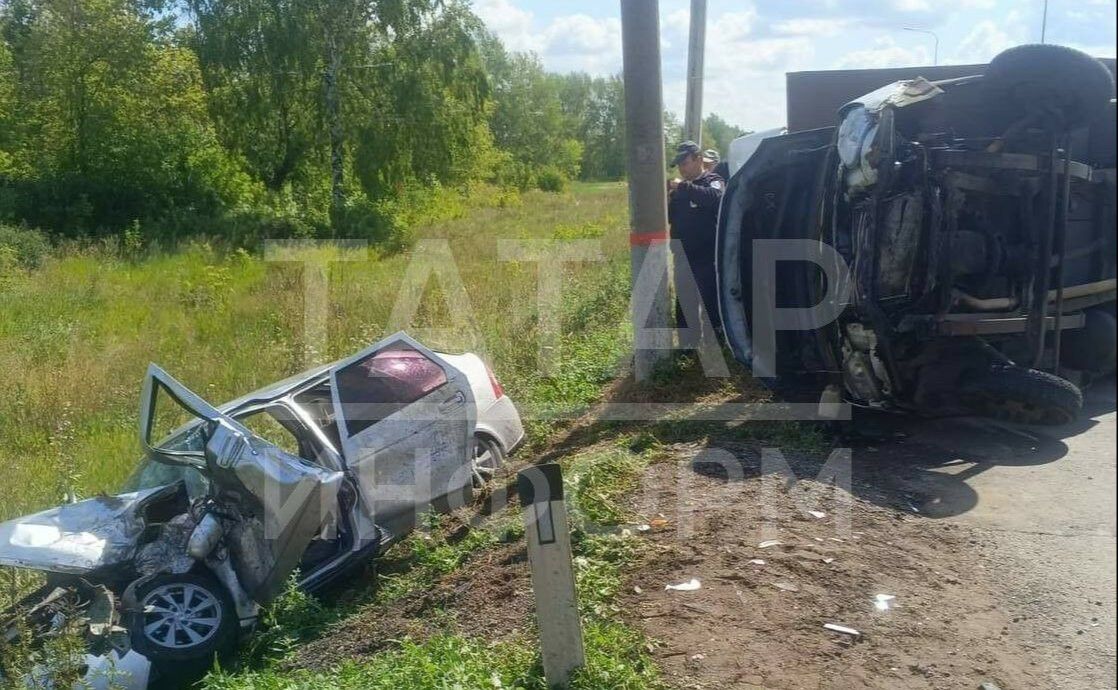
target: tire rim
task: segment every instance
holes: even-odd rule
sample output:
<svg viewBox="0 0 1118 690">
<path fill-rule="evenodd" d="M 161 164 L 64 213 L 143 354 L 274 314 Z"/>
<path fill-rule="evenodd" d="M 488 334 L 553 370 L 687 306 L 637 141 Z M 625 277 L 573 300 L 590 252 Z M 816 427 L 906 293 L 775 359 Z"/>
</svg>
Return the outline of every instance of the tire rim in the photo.
<svg viewBox="0 0 1118 690">
<path fill-rule="evenodd" d="M 492 481 L 498 468 L 497 455 L 492 446 L 492 442 L 480 437 L 475 439 L 474 449 L 472 461 L 472 474 L 475 488 L 480 488 Z"/>
<path fill-rule="evenodd" d="M 220 600 L 205 588 L 185 583 L 176 583 L 161 586 L 151 591 L 143 600 L 144 630 L 145 637 L 160 647 L 171 649 L 185 649 L 200 646 L 212 640 L 217 634 L 222 620 L 223 610 Z"/>
</svg>

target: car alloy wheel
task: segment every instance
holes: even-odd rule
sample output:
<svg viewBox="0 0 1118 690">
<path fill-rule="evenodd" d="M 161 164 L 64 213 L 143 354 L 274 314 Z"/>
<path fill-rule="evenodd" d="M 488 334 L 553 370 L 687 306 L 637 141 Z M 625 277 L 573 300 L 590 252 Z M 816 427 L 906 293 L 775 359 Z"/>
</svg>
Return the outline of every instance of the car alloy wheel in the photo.
<svg viewBox="0 0 1118 690">
<path fill-rule="evenodd" d="M 479 435 L 475 437 L 471 471 L 473 479 L 473 485 L 475 489 L 482 489 L 493 480 L 497 472 L 504 463 L 504 454 L 498 443 L 489 437 Z"/>
<path fill-rule="evenodd" d="M 145 596 L 141 603 L 143 615 L 143 634 L 151 644 L 170 650 L 186 650 L 204 646 L 217 636 L 221 628 L 224 615 L 223 602 L 208 589 L 185 582 L 172 582 L 155 588 Z"/>
</svg>

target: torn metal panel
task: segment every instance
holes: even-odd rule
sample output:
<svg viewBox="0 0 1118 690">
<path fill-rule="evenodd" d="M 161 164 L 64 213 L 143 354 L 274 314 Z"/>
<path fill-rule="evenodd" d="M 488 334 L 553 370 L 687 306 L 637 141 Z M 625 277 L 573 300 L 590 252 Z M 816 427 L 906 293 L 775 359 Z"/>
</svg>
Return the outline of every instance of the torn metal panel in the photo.
<svg viewBox="0 0 1118 690">
<path fill-rule="evenodd" d="M 897 81 L 879 88 L 847 104 L 839 113 L 842 113 L 859 106 L 864 108 L 871 113 L 878 113 L 887 107 L 904 108 L 940 96 L 945 93 L 943 89 L 922 77 L 913 79 Z"/>
<path fill-rule="evenodd" d="M 143 576 L 161 572 L 178 573 L 188 573 L 195 564 L 195 559 L 188 554 L 186 548 L 196 525 L 190 514 L 184 514 L 175 517 L 162 526 L 159 538 L 141 547 L 135 558 L 134 565 L 137 572 Z"/>
<path fill-rule="evenodd" d="M 0 565 L 69 574 L 83 574 L 129 562 L 136 554 L 137 542 L 146 525 L 142 511 L 151 502 L 168 497 L 181 490 L 179 484 L 113 497 L 100 497 L 63 506 L 0 524 Z"/>
</svg>

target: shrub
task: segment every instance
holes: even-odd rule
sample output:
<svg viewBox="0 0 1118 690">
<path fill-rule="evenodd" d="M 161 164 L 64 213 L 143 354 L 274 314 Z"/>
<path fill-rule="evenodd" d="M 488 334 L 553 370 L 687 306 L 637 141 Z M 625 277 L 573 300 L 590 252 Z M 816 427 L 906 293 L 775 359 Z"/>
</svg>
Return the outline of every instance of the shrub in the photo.
<svg viewBox="0 0 1118 690">
<path fill-rule="evenodd" d="M 537 176 L 537 184 L 540 190 L 547 192 L 558 193 L 566 191 L 568 184 L 568 178 L 557 168 L 549 166 L 542 169 Z"/>
<path fill-rule="evenodd" d="M 50 249 L 50 243 L 44 234 L 37 230 L 22 227 L 0 224 L 0 248 L 7 248 L 5 254 L 12 256 L 17 264 L 24 268 L 37 268 L 49 253 Z"/>
</svg>

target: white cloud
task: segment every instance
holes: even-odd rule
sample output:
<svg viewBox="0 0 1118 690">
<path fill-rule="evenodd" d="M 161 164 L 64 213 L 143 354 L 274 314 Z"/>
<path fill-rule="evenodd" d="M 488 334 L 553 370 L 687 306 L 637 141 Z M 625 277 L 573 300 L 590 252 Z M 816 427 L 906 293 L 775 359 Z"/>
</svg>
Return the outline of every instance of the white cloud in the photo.
<svg viewBox="0 0 1118 690">
<path fill-rule="evenodd" d="M 953 0 L 946 4 L 924 0 L 736 0 L 710 3 L 707 34 L 705 112 L 715 112 L 744 127 L 760 130 L 785 122 L 785 73 L 793 71 L 842 68 L 877 68 L 932 64 L 933 38 L 902 31 L 905 26 L 933 29 L 940 37 L 940 63 L 985 62 L 1006 47 L 1039 39 L 1040 3 L 1011 0 Z M 616 0 L 604 0 L 596 6 L 580 3 L 577 9 L 557 0 L 473 0 L 476 12 L 511 50 L 537 52 L 547 69 L 558 72 L 580 70 L 601 76 L 621 72 L 621 35 Z M 1114 0 L 1081 0 L 1077 6 L 1066 2 L 1052 4 L 1048 40 L 1063 41 L 1099 56 L 1114 55 Z M 681 114 L 684 109 L 687 42 L 690 15 L 688 0 L 660 0 L 665 108 Z"/>
<path fill-rule="evenodd" d="M 490 30 L 495 33 L 510 50 L 519 51 L 538 50 L 538 42 L 533 33 L 534 14 L 521 9 L 509 0 L 474 0 L 474 11 Z"/>
<path fill-rule="evenodd" d="M 1067 45 L 1098 58 L 1109 58 L 1114 59 L 1118 51 L 1115 44 L 1089 45 L 1071 43 Z"/>
<path fill-rule="evenodd" d="M 677 9 L 665 14 L 661 18 L 661 30 L 662 38 L 669 43 L 673 40 L 679 40 L 684 41 L 688 38 L 690 27 L 690 9 Z"/>
<path fill-rule="evenodd" d="M 558 17 L 543 33 L 545 43 L 548 47 L 550 53 L 559 55 L 576 54 L 591 52 L 598 53 L 614 50 L 620 46 L 620 22 L 616 19 L 597 20 L 585 14 Z"/>
<path fill-rule="evenodd" d="M 932 10 L 932 6 L 929 0 L 893 0 L 891 4 L 894 9 L 901 12 L 928 12 Z"/>
<path fill-rule="evenodd" d="M 618 18 L 596 19 L 587 15 L 577 14 L 557 18 L 542 31 L 542 53 L 551 65 L 560 64 L 567 69 L 600 73 L 613 73 L 621 68 L 621 24 Z"/>
<path fill-rule="evenodd" d="M 802 17 L 778 21 L 772 24 L 771 29 L 776 35 L 810 36 L 833 36 L 838 35 L 853 24 L 853 20 L 845 18 L 832 18 Z"/>
<path fill-rule="evenodd" d="M 1000 52 L 1022 42 L 1004 23 L 987 20 L 977 23 L 959 45 L 958 49 L 952 54 L 950 61 L 960 63 L 983 63 L 987 62 Z"/>
<path fill-rule="evenodd" d="M 545 26 L 537 28 L 534 14 L 521 8 L 511 0 L 474 0 L 474 11 L 511 51 L 537 53 L 550 69 L 558 71 L 585 71 L 597 74 L 615 73 L 621 69 L 621 35 L 620 20 L 616 18 L 599 19 L 583 14 L 558 16 Z"/>
<path fill-rule="evenodd" d="M 977 23 L 958 44 L 958 48 L 949 55 L 947 63 L 986 63 L 1002 51 L 1013 46 L 1035 41 L 1030 32 L 1029 16 L 1019 8 L 1015 8 L 997 20 L 984 20 Z"/>
<path fill-rule="evenodd" d="M 833 66 L 839 69 L 865 69 L 888 68 L 909 66 L 926 65 L 932 63 L 932 55 L 927 47 L 920 45 L 900 45 L 892 36 L 883 36 L 874 40 L 872 47 L 849 52 L 842 56 Z"/>
<path fill-rule="evenodd" d="M 758 14 L 756 7 L 751 5 L 742 11 L 728 12 L 717 17 L 709 23 L 707 33 L 709 43 L 715 34 L 725 43 L 732 43 L 744 40 L 753 33 Z"/>
<path fill-rule="evenodd" d="M 808 36 L 758 36 L 753 33 L 756 20 L 756 12 L 726 14 L 714 20 L 708 33 L 707 74 L 704 102 L 706 112 L 717 112 L 743 127 L 756 130 L 779 126 L 786 122 L 785 73 L 810 68 L 815 55 L 814 42 Z M 679 103 L 683 102 L 683 81 L 677 86 Z"/>
</svg>

